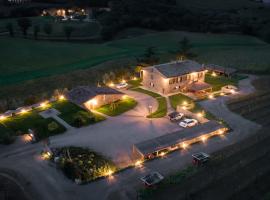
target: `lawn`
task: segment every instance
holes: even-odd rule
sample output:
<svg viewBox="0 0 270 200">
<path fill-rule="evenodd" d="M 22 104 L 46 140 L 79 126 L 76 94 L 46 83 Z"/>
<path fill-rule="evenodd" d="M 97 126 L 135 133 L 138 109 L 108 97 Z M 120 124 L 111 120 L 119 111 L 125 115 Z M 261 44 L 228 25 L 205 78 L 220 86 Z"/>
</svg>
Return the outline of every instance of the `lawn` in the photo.
<svg viewBox="0 0 270 200">
<path fill-rule="evenodd" d="M 106 115 L 111 116 L 115 116 L 119 115 L 136 107 L 137 106 L 137 102 L 133 99 L 129 97 L 125 97 L 124 95 L 124 98 L 120 100 L 115 102 L 115 103 L 105 105 L 95 110 Z"/>
<path fill-rule="evenodd" d="M 45 119 L 41 117 L 38 113 L 40 110 L 34 110 L 28 112 L 24 114 L 17 115 L 6 119 L 0 122 L 2 125 L 2 129 L 0 129 L 1 133 L 0 134 L 2 135 L 7 134 L 4 132 L 9 132 L 13 135 L 22 135 L 28 133 L 28 129 L 30 129 L 34 130 L 36 134 L 38 139 L 41 139 L 49 137 L 49 136 L 59 134 L 64 132 L 65 128 L 53 119 L 51 118 Z M 57 124 L 57 128 L 53 130 L 49 130 L 48 125 L 53 122 Z"/>
<path fill-rule="evenodd" d="M 81 69 L 86 69 L 111 60 L 118 60 L 124 58 L 134 59 L 134 57 L 141 55 L 145 48 L 152 46 L 157 47 L 162 63 L 172 59 L 171 51 L 177 49 L 177 44 L 184 36 L 188 37 L 194 47 L 194 51 L 199 55 L 196 59 L 202 63 L 212 63 L 236 68 L 246 70 L 252 70 L 256 72 L 269 71 L 270 56 L 268 56 L 270 52 L 270 45 L 254 37 L 228 34 L 211 34 L 195 33 L 172 31 L 166 32 L 158 32 L 144 35 L 133 38 L 116 40 L 101 44 L 79 43 L 51 42 L 9 38 L 0 38 L 0 47 L 1 59 L 0 68 L 1 72 L 0 79 L 0 86 L 14 84 L 41 77 L 61 74 Z"/>
<path fill-rule="evenodd" d="M 193 113 L 200 113 L 204 112 L 205 113 L 205 117 L 210 120 L 216 119 L 217 118 L 210 113 L 204 110 L 197 102 L 190 98 L 180 93 L 179 94 L 173 95 L 169 97 L 170 102 L 172 106 L 176 111 L 178 105 L 179 106 L 183 106 L 185 102 L 189 111 L 191 111 Z"/>
<path fill-rule="evenodd" d="M 238 86 L 238 81 L 247 77 L 245 76 L 236 75 L 232 77 L 218 76 L 214 77 L 210 75 L 212 74 L 207 73 L 205 77 L 205 82 L 211 84 L 213 88 L 213 91 L 217 91 L 221 90 L 222 87 L 228 85 L 233 85 Z"/>
<path fill-rule="evenodd" d="M 90 124 L 97 123 L 97 122 L 105 120 L 105 117 L 102 116 L 95 113 L 91 113 L 90 111 L 87 111 L 76 105 L 66 100 L 62 101 L 59 101 L 52 103 L 51 107 L 55 108 L 56 109 L 61 113 L 59 116 L 61 118 L 69 124 L 73 126 L 78 126 L 76 123 L 76 119 L 78 118 L 82 118 L 82 122 L 83 121 L 80 126 L 86 126 Z"/>
<path fill-rule="evenodd" d="M 142 80 L 140 79 L 136 79 L 138 80 L 130 80 L 127 82 L 129 85 L 129 89 L 136 88 L 142 86 L 142 83 L 141 85 Z"/>
<path fill-rule="evenodd" d="M 148 95 L 151 96 L 156 99 L 158 103 L 158 107 L 156 111 L 146 117 L 150 118 L 160 118 L 166 116 L 167 112 L 167 105 L 166 98 L 161 96 L 161 95 L 158 94 L 151 91 L 145 90 L 141 88 L 135 88 L 131 90 L 135 91 L 140 92 Z"/>
<path fill-rule="evenodd" d="M 60 157 L 58 164 L 59 166 L 67 177 L 74 181 L 78 181 L 84 183 L 94 180 L 101 177 L 108 176 L 117 171 L 117 167 L 113 162 L 101 155 L 89 149 L 78 147 L 64 147 L 55 150 L 54 156 Z"/>
</svg>

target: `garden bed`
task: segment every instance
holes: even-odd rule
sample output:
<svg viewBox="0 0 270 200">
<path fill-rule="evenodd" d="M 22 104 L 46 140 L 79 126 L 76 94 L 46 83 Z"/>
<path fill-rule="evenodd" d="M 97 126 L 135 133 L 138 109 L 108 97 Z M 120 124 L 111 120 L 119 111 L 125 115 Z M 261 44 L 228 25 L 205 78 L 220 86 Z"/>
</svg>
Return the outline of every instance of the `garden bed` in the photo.
<svg viewBox="0 0 270 200">
<path fill-rule="evenodd" d="M 120 100 L 110 104 L 105 105 L 95 110 L 106 115 L 111 116 L 116 116 L 121 114 L 132 109 L 137 106 L 137 102 L 133 99 L 129 97 L 124 96 L 124 98 Z"/>
<path fill-rule="evenodd" d="M 103 156 L 91 150 L 86 148 L 76 147 L 64 147 L 57 149 L 53 150 L 53 155 L 52 160 L 54 160 L 66 176 L 73 181 L 77 183 L 84 183 L 95 180 L 95 179 L 112 175 L 117 169 L 116 165 L 111 161 Z"/>
</svg>

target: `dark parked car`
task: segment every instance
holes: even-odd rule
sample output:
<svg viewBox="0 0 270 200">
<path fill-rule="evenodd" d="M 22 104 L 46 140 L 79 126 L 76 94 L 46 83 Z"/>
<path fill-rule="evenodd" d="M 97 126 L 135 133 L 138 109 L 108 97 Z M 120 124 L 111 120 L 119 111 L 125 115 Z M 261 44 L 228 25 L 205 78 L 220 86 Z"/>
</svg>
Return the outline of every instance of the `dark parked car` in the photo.
<svg viewBox="0 0 270 200">
<path fill-rule="evenodd" d="M 168 115 L 168 116 L 171 121 L 176 121 L 182 119 L 184 115 L 185 114 L 177 112 L 173 112 Z"/>
</svg>

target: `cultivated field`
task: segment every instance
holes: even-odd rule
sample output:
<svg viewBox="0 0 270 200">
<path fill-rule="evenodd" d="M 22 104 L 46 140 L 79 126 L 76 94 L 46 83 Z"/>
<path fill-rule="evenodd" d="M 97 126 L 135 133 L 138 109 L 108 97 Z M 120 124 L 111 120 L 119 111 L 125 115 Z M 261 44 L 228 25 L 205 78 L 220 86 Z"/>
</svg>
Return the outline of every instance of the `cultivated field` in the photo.
<svg viewBox="0 0 270 200">
<path fill-rule="evenodd" d="M 261 5 L 261 3 L 256 3 L 255 1 L 247 0 L 225 0 L 227 1 L 219 0 L 207 0 L 203 1 L 197 0 L 177 0 L 178 5 L 179 7 L 183 7 L 195 9 L 218 9 L 222 10 L 229 9 L 239 9 L 245 7 L 253 7 Z"/>
<path fill-rule="evenodd" d="M 0 80 L 0 86 L 8 85 L 38 78 L 65 73 L 80 69 L 86 69 L 108 61 L 122 59 L 124 58 L 134 60 L 135 56 L 141 55 L 146 47 L 155 46 L 160 54 L 161 60 L 165 62 L 174 58 L 171 52 L 178 47 L 177 43 L 185 36 L 189 38 L 194 46 L 194 50 L 198 55 L 197 60 L 203 63 L 212 63 L 258 72 L 270 70 L 270 57 L 268 56 L 270 52 L 270 45 L 254 37 L 224 34 L 207 34 L 180 32 L 159 32 L 128 39 L 116 40 L 104 44 L 68 43 L 51 42 L 27 40 L 22 39 L 4 38 L 0 38 L 0 54 L 1 60 L 0 67 L 1 71 Z"/>
<path fill-rule="evenodd" d="M 212 160 L 204 167 L 196 168 L 195 171 L 189 170 L 188 174 L 181 174 L 181 176 L 172 176 L 166 183 L 155 190 L 146 193 L 144 199 L 156 199 L 160 200 L 164 199 L 181 200 L 191 199 L 196 200 L 203 199 L 212 200 L 217 199 L 222 200 L 235 199 L 239 200 L 254 199 L 270 199 L 265 197 L 270 194 L 267 186 L 270 184 L 269 180 L 270 168 L 268 164 L 270 158 L 269 153 L 270 150 L 269 145 L 270 139 L 267 133 L 268 128 L 265 128 L 255 135 L 237 144 L 229 146 L 222 150 L 212 155 Z"/>
<path fill-rule="evenodd" d="M 244 117 L 250 120 L 260 124 L 264 126 L 269 126 L 270 124 L 270 117 L 269 119 L 270 111 L 270 92 L 268 91 L 269 92 L 264 92 L 257 94 L 248 96 L 229 103 L 229 108 L 234 112 L 238 113 Z"/>
</svg>

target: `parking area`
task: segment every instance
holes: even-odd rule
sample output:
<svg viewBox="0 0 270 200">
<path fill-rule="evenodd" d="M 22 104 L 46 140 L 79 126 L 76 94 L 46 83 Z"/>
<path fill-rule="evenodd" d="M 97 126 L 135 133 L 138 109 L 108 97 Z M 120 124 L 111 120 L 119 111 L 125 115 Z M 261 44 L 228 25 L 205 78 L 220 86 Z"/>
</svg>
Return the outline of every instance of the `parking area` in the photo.
<svg viewBox="0 0 270 200">
<path fill-rule="evenodd" d="M 132 91 L 124 91 L 130 96 L 134 98 L 139 104 L 133 109 L 119 116 L 113 117 L 94 125 L 77 129 L 70 130 L 63 135 L 56 136 L 51 138 L 51 146 L 68 146 L 70 145 L 88 147 L 110 158 L 120 167 L 125 167 L 133 162 L 131 156 L 133 144 L 147 140 L 176 131 L 181 129 L 177 123 L 171 123 L 167 117 L 156 119 L 149 119 L 145 117 L 149 114 L 148 108 L 150 104 L 154 110 L 157 106 L 157 102 L 150 96 L 140 93 Z"/>
</svg>

